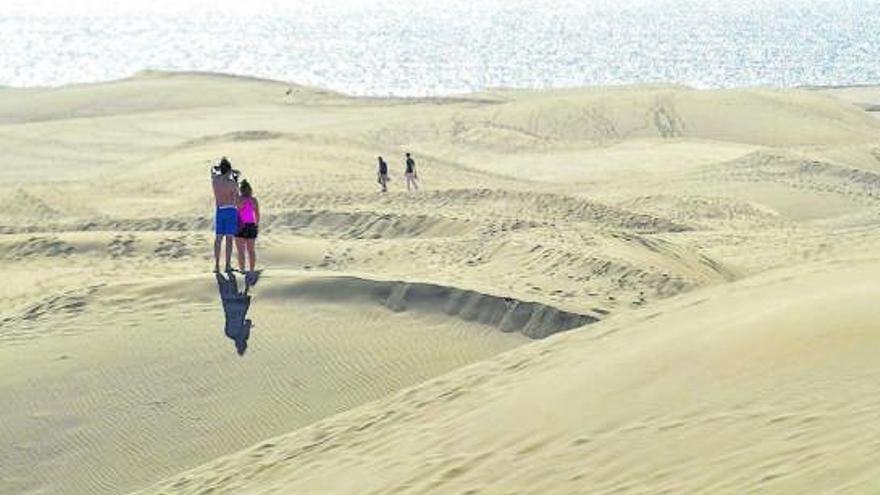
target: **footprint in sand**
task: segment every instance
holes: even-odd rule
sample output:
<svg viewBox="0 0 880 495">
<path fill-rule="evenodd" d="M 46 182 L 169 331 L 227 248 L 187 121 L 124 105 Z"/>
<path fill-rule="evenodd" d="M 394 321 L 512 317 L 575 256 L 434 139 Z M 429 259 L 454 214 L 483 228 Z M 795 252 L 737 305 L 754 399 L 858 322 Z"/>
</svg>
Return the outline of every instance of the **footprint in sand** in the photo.
<svg viewBox="0 0 880 495">
<path fill-rule="evenodd" d="M 154 254 L 160 258 L 171 259 L 179 259 L 191 256 L 192 252 L 186 243 L 180 239 L 165 239 L 159 242 L 158 247 L 154 250 Z"/>
</svg>

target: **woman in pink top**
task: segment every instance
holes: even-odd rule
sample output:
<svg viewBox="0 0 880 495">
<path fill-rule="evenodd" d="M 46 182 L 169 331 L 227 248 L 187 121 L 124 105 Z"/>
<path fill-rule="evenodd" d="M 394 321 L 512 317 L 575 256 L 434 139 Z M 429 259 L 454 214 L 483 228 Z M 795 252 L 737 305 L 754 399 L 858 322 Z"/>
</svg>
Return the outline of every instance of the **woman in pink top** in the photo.
<svg viewBox="0 0 880 495">
<path fill-rule="evenodd" d="M 249 271 L 254 273 L 255 267 L 255 241 L 258 235 L 258 226 L 260 214 L 258 201 L 253 195 L 251 186 L 246 179 L 241 183 L 240 190 L 240 197 L 238 203 L 238 213 L 239 227 L 236 239 L 240 270 L 245 273 L 245 249 L 249 258 Z"/>
</svg>

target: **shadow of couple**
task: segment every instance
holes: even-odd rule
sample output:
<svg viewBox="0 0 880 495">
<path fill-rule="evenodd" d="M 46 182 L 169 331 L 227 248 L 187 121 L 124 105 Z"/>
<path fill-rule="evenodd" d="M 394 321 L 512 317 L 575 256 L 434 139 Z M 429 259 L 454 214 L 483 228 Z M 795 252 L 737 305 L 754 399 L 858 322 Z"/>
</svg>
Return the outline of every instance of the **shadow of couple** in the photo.
<svg viewBox="0 0 880 495">
<path fill-rule="evenodd" d="M 216 278 L 220 297 L 225 316 L 225 335 L 234 342 L 236 350 L 239 355 L 244 355 L 247 349 L 253 323 L 247 316 L 251 303 L 250 288 L 256 285 L 259 278 L 259 272 L 251 272 L 243 278 L 243 288 L 240 292 L 238 281 L 233 273 L 224 274 L 217 273 Z"/>
</svg>

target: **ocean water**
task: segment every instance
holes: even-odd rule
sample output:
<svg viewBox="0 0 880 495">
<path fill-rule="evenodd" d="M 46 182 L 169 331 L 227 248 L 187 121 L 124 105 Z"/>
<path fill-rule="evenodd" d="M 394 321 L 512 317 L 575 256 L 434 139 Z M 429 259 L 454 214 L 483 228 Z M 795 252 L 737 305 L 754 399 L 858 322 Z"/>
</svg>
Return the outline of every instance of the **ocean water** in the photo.
<svg viewBox="0 0 880 495">
<path fill-rule="evenodd" d="M 830 85 L 880 83 L 880 0 L 614 0 L 435 0 L 287 2 L 268 0 L 199 2 L 156 0 L 131 9 L 110 7 L 99 0 L 82 0 L 85 8 L 71 9 L 67 1 L 40 5 L 40 0 L 0 0 L 11 3 L 0 11 L 0 86 L 42 86 L 123 78 L 145 69 L 212 71 L 277 79 L 362 95 L 451 95 L 500 86 L 536 88 L 672 81 L 698 87 Z"/>
</svg>

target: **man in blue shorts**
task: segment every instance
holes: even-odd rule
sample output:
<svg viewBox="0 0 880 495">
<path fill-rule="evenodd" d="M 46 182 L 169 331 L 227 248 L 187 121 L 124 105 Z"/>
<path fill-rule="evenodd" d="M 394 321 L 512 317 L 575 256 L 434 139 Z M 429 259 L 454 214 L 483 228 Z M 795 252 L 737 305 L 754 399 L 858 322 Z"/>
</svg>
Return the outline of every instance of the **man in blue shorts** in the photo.
<svg viewBox="0 0 880 495">
<path fill-rule="evenodd" d="M 215 272 L 219 272 L 219 262 L 222 242 L 224 238 L 226 247 L 225 256 L 225 271 L 230 273 L 233 240 L 238 231 L 238 217 L 237 206 L 239 194 L 239 188 L 230 162 L 224 157 L 220 162 L 218 166 L 212 169 L 212 184 L 217 208 L 215 218 L 215 234 L 216 234 L 214 251 L 215 255 Z"/>
</svg>

